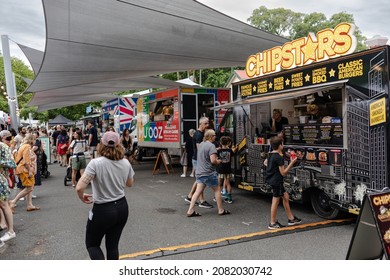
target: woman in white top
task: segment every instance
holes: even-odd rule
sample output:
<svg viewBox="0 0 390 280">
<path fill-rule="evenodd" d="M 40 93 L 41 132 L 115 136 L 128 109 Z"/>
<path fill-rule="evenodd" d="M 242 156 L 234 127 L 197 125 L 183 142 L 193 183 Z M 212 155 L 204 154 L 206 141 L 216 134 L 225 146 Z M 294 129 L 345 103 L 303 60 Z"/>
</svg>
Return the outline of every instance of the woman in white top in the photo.
<svg viewBox="0 0 390 280">
<path fill-rule="evenodd" d="M 128 160 L 124 159 L 124 149 L 120 143 L 120 138 L 118 133 L 109 131 L 104 134 L 98 147 L 98 153 L 100 156 L 91 160 L 76 187 L 77 194 L 81 201 L 88 204 L 93 203 L 93 207 L 89 214 L 86 232 L 86 246 L 91 259 L 97 259 L 104 260 L 104 254 L 100 246 L 104 236 L 108 260 L 119 259 L 119 251 L 118 246 L 122 231 L 127 221 L 128 215 L 128 205 L 125 197 L 124 186 L 131 187 L 133 183 L 134 172 L 131 165 Z M 92 195 L 84 192 L 90 182 L 92 189 Z"/>
<path fill-rule="evenodd" d="M 76 180 L 77 172 L 79 171 L 82 176 L 86 167 L 86 159 L 84 153 L 87 149 L 87 143 L 85 139 L 84 140 L 80 131 L 74 131 L 72 137 L 73 135 L 73 139 L 70 145 L 72 173 L 72 186 L 75 187 L 76 185 Z"/>
</svg>

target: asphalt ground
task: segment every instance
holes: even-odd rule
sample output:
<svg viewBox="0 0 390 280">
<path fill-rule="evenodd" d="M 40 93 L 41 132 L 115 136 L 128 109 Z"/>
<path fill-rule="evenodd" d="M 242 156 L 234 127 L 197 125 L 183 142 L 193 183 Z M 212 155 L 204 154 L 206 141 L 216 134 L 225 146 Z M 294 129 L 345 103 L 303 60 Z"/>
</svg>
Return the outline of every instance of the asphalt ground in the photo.
<svg viewBox="0 0 390 280">
<path fill-rule="evenodd" d="M 242 260 L 246 259 L 291 260 L 340 260 L 345 259 L 354 228 L 353 220 L 327 221 L 317 217 L 309 205 L 292 204 L 293 213 L 302 219 L 302 224 L 277 231 L 268 230 L 271 197 L 264 196 L 237 189 L 233 190 L 233 204 L 223 204 L 233 214 L 219 217 L 216 207 L 212 209 L 196 208 L 203 216 L 190 218 L 185 215 L 189 205 L 183 201 L 195 180 L 191 177 L 181 178 L 181 166 L 174 166 L 174 173 L 169 175 L 163 169 L 152 175 L 154 160 L 132 165 L 135 171 L 135 185 L 131 188 L 126 188 L 126 195 L 129 205 L 129 218 L 120 242 L 120 251 L 121 259 L 151 259 L 164 260 L 219 259 Z M 26 212 L 24 201 L 19 201 L 14 216 L 15 230 L 18 237 L 6 243 L 0 252 L 0 259 L 9 260 L 85 260 L 89 259 L 84 243 L 86 222 L 91 205 L 83 204 L 78 198 L 70 182 L 64 187 L 66 168 L 52 163 L 49 167 L 52 176 L 43 180 L 43 185 L 35 188 L 34 192 L 38 197 L 34 200 L 34 204 L 41 207 L 40 211 Z M 286 224 L 287 220 L 282 207 L 279 207 L 279 221 Z M 207 201 L 214 205 L 212 190 L 206 190 L 205 195 Z"/>
</svg>

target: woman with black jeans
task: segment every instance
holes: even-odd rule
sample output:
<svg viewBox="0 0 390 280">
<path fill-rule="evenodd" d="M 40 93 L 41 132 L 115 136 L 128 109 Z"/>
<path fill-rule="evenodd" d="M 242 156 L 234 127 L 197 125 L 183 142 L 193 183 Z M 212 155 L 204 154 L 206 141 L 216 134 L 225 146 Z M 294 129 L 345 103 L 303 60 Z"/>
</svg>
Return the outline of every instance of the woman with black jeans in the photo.
<svg viewBox="0 0 390 280">
<path fill-rule="evenodd" d="M 86 233 L 86 246 L 91 259 L 96 260 L 105 260 L 104 254 L 100 247 L 103 237 L 105 237 L 107 254 L 107 260 L 119 259 L 119 251 L 118 246 L 122 231 L 127 221 L 128 215 L 128 205 L 125 197 L 124 186 L 131 187 L 133 183 L 134 172 L 131 165 L 128 160 L 124 159 L 124 149 L 120 142 L 119 134 L 115 132 L 109 131 L 104 134 L 97 151 L 100 156 L 91 160 L 77 184 L 76 189 L 78 196 L 83 202 L 88 204 L 93 203 L 93 207 L 89 212 Z M 92 186 L 92 194 L 83 193 L 90 182 Z"/>
</svg>

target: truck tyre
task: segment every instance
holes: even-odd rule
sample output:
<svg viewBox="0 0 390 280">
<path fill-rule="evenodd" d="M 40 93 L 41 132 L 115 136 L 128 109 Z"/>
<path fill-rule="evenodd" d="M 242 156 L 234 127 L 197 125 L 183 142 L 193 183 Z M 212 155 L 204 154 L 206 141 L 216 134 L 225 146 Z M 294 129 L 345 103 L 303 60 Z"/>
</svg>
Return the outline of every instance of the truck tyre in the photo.
<svg viewBox="0 0 390 280">
<path fill-rule="evenodd" d="M 137 146 L 136 147 L 134 151 L 134 155 L 133 153 L 134 158 L 138 161 L 142 161 L 142 148 L 141 148 Z"/>
<path fill-rule="evenodd" d="M 329 197 L 324 191 L 317 189 L 311 193 L 311 204 L 313 209 L 316 214 L 322 218 L 327 219 L 336 219 L 340 214 L 340 210 L 334 208 L 330 206 L 329 201 Z"/>
</svg>

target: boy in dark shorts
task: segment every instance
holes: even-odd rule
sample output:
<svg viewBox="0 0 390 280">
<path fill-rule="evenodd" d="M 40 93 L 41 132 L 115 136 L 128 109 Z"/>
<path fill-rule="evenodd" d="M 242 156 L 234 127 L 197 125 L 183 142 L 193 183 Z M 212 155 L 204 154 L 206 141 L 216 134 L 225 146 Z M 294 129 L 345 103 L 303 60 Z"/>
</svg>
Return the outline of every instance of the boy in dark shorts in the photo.
<svg viewBox="0 0 390 280">
<path fill-rule="evenodd" d="M 231 138 L 227 136 L 223 136 L 220 140 L 220 143 L 222 147 L 218 151 L 218 158 L 222 161 L 220 162 L 222 163 L 217 166 L 217 171 L 222 184 L 222 190 L 221 194 L 225 196 L 225 200 L 224 201 L 228 203 L 232 203 L 233 202 L 231 192 L 232 188 L 230 183 L 231 173 L 231 160 L 234 154 L 232 149 L 230 148 L 231 142 Z"/>
<path fill-rule="evenodd" d="M 271 209 L 271 214 L 270 223 L 268 227 L 270 229 L 278 229 L 284 227 L 282 224 L 280 224 L 276 218 L 277 216 L 277 211 L 280 200 L 282 198 L 284 208 L 288 218 L 288 225 L 293 225 L 301 223 L 301 219 L 298 218 L 292 214 L 289 203 L 289 194 L 285 190 L 283 184 L 283 177 L 287 175 L 288 171 L 292 168 L 295 163 L 297 158 L 292 159 L 287 167 L 284 167 L 283 148 L 283 139 L 277 136 L 271 138 L 271 145 L 272 151 L 269 156 L 265 163 L 267 165 L 266 174 L 266 182 L 271 186 L 273 191 L 273 195 Z"/>
</svg>

